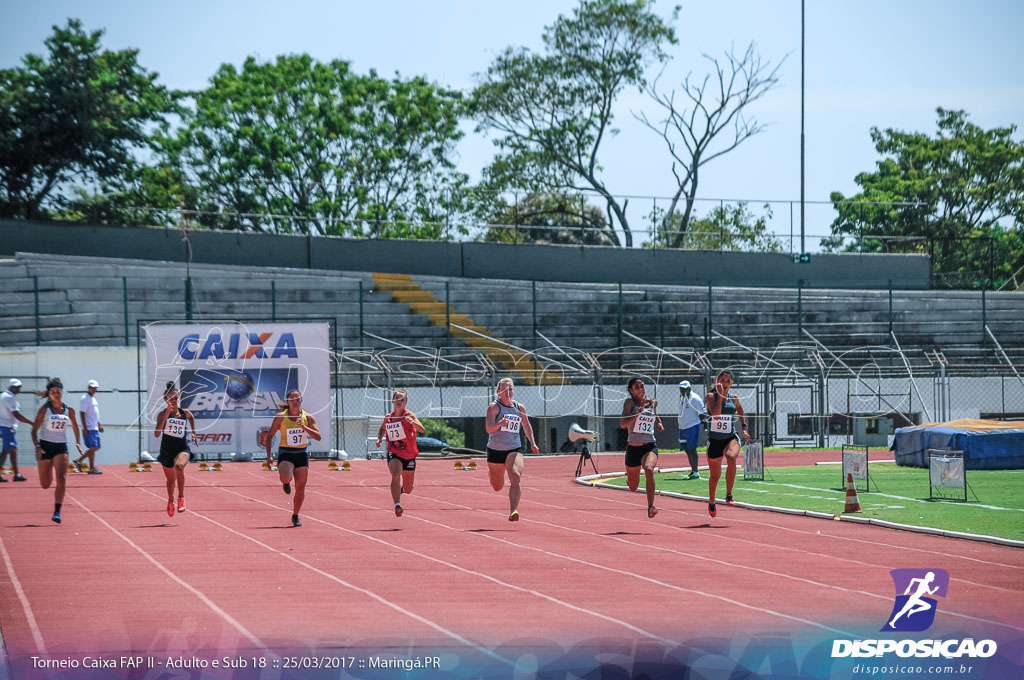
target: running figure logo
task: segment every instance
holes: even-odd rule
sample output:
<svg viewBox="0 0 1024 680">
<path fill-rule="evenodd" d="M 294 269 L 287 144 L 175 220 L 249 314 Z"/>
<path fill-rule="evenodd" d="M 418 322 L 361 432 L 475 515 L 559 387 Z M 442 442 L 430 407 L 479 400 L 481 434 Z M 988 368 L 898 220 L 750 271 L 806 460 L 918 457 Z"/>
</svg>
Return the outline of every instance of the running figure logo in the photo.
<svg viewBox="0 0 1024 680">
<path fill-rule="evenodd" d="M 893 609 L 887 622 L 880 631 L 900 631 L 905 632 L 924 631 L 932 625 L 937 607 L 937 600 L 932 595 L 945 597 L 949 582 L 949 573 L 942 569 L 895 569 L 890 572 L 894 582 L 896 593 Z"/>
</svg>

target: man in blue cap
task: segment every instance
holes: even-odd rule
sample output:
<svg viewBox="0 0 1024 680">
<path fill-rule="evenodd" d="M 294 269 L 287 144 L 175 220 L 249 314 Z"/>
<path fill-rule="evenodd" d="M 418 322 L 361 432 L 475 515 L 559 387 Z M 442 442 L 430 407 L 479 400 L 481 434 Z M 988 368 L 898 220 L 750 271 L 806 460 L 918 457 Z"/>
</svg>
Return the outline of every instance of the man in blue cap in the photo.
<svg viewBox="0 0 1024 680">
<path fill-rule="evenodd" d="M 701 415 L 707 416 L 707 410 L 703 399 L 692 393 L 690 382 L 685 380 L 679 382 L 680 400 L 678 420 L 679 430 L 679 448 L 686 451 L 691 469 L 691 473 L 684 479 L 691 480 L 699 479 L 697 447 L 699 443 L 701 427 Z"/>
</svg>

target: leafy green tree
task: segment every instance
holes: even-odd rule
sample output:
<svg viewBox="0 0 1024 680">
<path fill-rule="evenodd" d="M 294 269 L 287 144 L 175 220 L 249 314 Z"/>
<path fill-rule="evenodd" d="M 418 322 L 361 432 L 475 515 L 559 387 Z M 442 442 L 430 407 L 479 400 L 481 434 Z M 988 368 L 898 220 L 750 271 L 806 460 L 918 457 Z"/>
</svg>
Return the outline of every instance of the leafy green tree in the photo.
<svg viewBox="0 0 1024 680">
<path fill-rule="evenodd" d="M 755 215 L 743 201 L 733 204 L 715 206 L 705 217 L 693 217 L 685 231 L 681 226 L 684 215 L 674 211 L 670 218 L 661 213 L 654 215 L 654 221 L 659 225 L 656 241 L 644 245 L 650 247 L 666 246 L 694 250 L 718 250 L 768 252 L 783 252 L 783 245 L 768 229 L 768 222 L 772 216 L 771 206 L 765 203 L 763 215 Z M 684 232 L 680 242 L 680 231 Z"/>
<path fill-rule="evenodd" d="M 452 447 L 461 448 L 465 446 L 465 432 L 448 424 L 446 420 L 440 419 L 421 418 L 421 422 L 423 423 L 425 432 L 423 436 L 432 437 L 447 443 Z"/>
<path fill-rule="evenodd" d="M 564 194 L 529 194 L 512 206 L 507 206 L 492 220 L 483 240 L 491 242 L 602 245 L 613 245 L 609 239 L 607 225 L 604 215 L 600 210 L 587 204 L 583 196 L 572 196 Z"/>
<path fill-rule="evenodd" d="M 614 101 L 624 89 L 631 86 L 641 88 L 646 84 L 644 73 L 648 63 L 668 61 L 664 45 L 677 43 L 673 29 L 652 11 L 653 0 L 583 0 L 570 17 L 561 16 L 543 32 L 544 54 L 536 54 L 525 48 L 505 48 L 481 76 L 473 94 L 473 109 L 480 131 L 496 133 L 499 154 L 485 172 L 485 183 L 493 188 L 521 188 L 534 193 L 573 194 L 582 191 L 595 191 L 605 203 L 611 220 L 605 232 L 609 242 L 620 245 L 619 229 L 627 246 L 632 245 L 632 234 L 626 214 L 627 202 L 614 196 L 601 177 L 600 150 L 604 140 L 618 131 L 612 126 Z"/>
<path fill-rule="evenodd" d="M 240 70 L 224 64 L 212 78 L 210 88 L 195 94 L 195 108 L 184 116 L 181 133 L 167 144 L 167 157 L 194 190 L 200 222 L 209 226 L 262 231 L 389 237 L 438 238 L 444 236 L 445 216 L 459 207 L 467 177 L 455 171 L 455 145 L 462 135 L 458 127 L 462 108 L 461 96 L 418 78 L 385 80 L 372 71 L 366 76 L 353 73 L 346 61 L 317 62 L 307 55 L 289 55 L 264 64 L 249 57 Z"/>
<path fill-rule="evenodd" d="M 839 216 L 832 224 L 832 237 L 822 244 L 830 250 L 930 253 L 938 285 L 981 287 L 1000 284 L 1024 263 L 1024 249 L 1020 235 L 1024 222 L 1024 143 L 1013 139 L 1016 126 L 984 130 L 969 121 L 966 112 L 938 109 L 938 135 L 872 128 L 871 136 L 881 157 L 874 172 L 863 172 L 855 178 L 862 192 L 848 198 L 836 191 L 831 197 Z"/>
<path fill-rule="evenodd" d="M 166 123 L 166 115 L 174 111 L 176 94 L 157 84 L 157 74 L 144 70 L 137 62 L 137 50 L 103 51 L 100 44 L 103 31 L 86 32 L 79 21 L 71 18 L 64 27 L 54 26 L 54 34 L 45 40 L 49 56 L 25 55 L 19 68 L 0 70 L 0 216 L 33 219 L 47 217 L 61 210 L 77 192 L 113 181 L 133 171 L 138 165 L 136 153 L 148 144 L 152 127 Z"/>
</svg>

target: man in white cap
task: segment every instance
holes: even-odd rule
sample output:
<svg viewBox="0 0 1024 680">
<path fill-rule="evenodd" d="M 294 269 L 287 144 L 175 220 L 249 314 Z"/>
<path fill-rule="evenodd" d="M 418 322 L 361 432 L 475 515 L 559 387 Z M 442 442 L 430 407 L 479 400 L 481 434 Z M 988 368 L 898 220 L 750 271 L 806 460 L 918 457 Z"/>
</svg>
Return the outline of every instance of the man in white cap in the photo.
<svg viewBox="0 0 1024 680">
<path fill-rule="evenodd" d="M 692 393 L 690 382 L 685 380 L 679 382 L 680 400 L 678 420 L 679 430 L 679 442 L 680 448 L 686 451 L 691 469 L 691 473 L 684 479 L 691 480 L 699 479 L 697 447 L 699 443 L 701 427 L 701 415 L 707 415 L 707 410 L 703 399 Z"/>
<path fill-rule="evenodd" d="M 82 395 L 79 412 L 81 417 L 84 439 L 87 449 L 74 463 L 76 470 L 81 471 L 81 462 L 87 458 L 89 466 L 88 474 L 103 474 L 95 466 L 95 452 L 101 448 L 100 432 L 103 432 L 103 427 L 99 420 L 99 410 L 98 403 L 94 396 L 100 384 L 95 380 L 89 380 L 87 384 L 87 393 Z"/>
<path fill-rule="evenodd" d="M 2 470 L 9 453 L 13 474 L 13 481 L 26 481 L 25 477 L 20 474 L 17 461 L 17 444 L 16 437 L 17 421 L 21 421 L 31 426 L 35 423 L 20 413 L 20 408 L 16 396 L 20 391 L 22 384 L 19 379 L 11 378 L 7 390 L 0 394 L 0 450 L 0 470 Z M 7 482 L 8 480 L 0 476 L 0 482 Z"/>
</svg>

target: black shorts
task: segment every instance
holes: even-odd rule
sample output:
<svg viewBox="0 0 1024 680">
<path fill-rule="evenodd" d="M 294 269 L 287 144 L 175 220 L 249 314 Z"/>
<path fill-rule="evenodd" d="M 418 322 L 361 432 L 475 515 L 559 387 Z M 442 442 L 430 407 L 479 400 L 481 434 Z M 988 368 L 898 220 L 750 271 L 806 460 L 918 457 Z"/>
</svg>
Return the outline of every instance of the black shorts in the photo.
<svg viewBox="0 0 1024 680">
<path fill-rule="evenodd" d="M 625 465 L 627 468 L 634 467 L 641 467 L 644 456 L 653 451 L 654 455 L 658 455 L 657 447 L 655 442 L 645 443 L 646 444 L 635 445 L 627 444 L 625 455 Z"/>
<path fill-rule="evenodd" d="M 732 441 L 738 441 L 738 436 L 734 436 L 727 439 L 709 439 L 706 455 L 708 459 L 715 459 L 723 457 L 725 450 Z"/>
<path fill-rule="evenodd" d="M 162 450 L 161 451 L 157 461 L 165 468 L 175 468 L 175 460 L 178 455 L 183 452 L 189 454 L 189 463 L 194 458 L 194 454 L 186 447 L 177 451 L 172 448 L 168 448 L 166 451 Z"/>
<path fill-rule="evenodd" d="M 406 459 L 391 453 L 387 453 L 387 461 L 396 460 L 401 462 L 403 470 L 415 471 L 416 467 L 416 458 Z"/>
<path fill-rule="evenodd" d="M 39 445 L 43 450 L 40 460 L 51 460 L 58 455 L 68 455 L 67 442 L 55 443 L 40 439 L 39 441 Z"/>
<path fill-rule="evenodd" d="M 278 467 L 282 463 L 287 462 L 293 464 L 294 468 L 309 467 L 308 453 L 306 449 L 287 449 L 279 448 L 277 456 Z"/>
<path fill-rule="evenodd" d="M 522 449 L 520 448 L 504 451 L 495 450 L 490 448 L 486 448 L 487 456 L 487 462 L 490 463 L 505 465 L 509 455 L 515 453 L 521 453 Z"/>
</svg>

